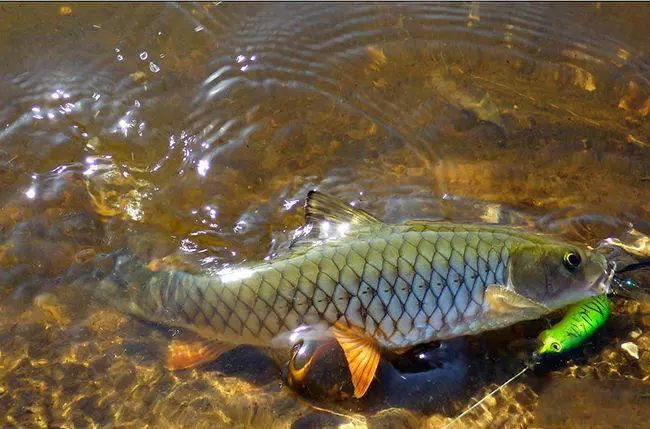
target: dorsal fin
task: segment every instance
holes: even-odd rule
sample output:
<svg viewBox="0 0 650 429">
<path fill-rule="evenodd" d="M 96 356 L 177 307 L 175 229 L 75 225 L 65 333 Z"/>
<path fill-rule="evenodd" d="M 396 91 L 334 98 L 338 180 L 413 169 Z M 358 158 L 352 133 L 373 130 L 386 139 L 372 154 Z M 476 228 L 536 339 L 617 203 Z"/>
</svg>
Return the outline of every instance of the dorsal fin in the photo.
<svg viewBox="0 0 650 429">
<path fill-rule="evenodd" d="M 447 219 L 442 218 L 440 219 L 411 219 L 404 222 L 405 225 L 433 225 L 438 226 L 441 224 L 451 222 Z"/>
<path fill-rule="evenodd" d="M 305 220 L 306 224 L 316 224 L 321 221 L 326 221 L 335 224 L 347 223 L 354 225 L 381 223 L 380 220 L 363 210 L 352 207 L 343 201 L 335 197 L 318 191 L 313 190 L 308 193 L 305 204 Z"/>
<path fill-rule="evenodd" d="M 330 240 L 344 237 L 354 233 L 359 227 L 367 225 L 382 225 L 381 221 L 363 210 L 352 207 L 340 199 L 318 191 L 313 190 L 308 193 L 305 203 L 305 225 L 297 231 L 289 248 L 295 251 L 305 250 L 322 240 Z"/>
</svg>

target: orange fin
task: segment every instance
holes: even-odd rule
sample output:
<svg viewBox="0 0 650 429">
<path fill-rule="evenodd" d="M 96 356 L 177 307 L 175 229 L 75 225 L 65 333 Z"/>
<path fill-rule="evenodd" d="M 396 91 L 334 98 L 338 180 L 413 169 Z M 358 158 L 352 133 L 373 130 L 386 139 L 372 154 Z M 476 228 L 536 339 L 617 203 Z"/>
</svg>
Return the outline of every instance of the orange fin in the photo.
<svg viewBox="0 0 650 429">
<path fill-rule="evenodd" d="M 235 347 L 235 345 L 214 340 L 205 340 L 191 341 L 173 340 L 168 348 L 166 367 L 172 370 L 177 370 L 195 367 L 214 360 L 224 353 Z"/>
<path fill-rule="evenodd" d="M 402 348 L 391 349 L 391 352 L 397 355 L 402 355 L 413 349 L 413 347 L 400 347 Z"/>
<path fill-rule="evenodd" d="M 359 398 L 363 397 L 372 382 L 378 366 L 380 358 L 380 353 L 379 346 L 376 341 L 366 336 L 361 330 L 338 323 L 334 326 L 334 336 L 343 350 L 347 361 L 354 387 L 354 397 Z"/>
</svg>

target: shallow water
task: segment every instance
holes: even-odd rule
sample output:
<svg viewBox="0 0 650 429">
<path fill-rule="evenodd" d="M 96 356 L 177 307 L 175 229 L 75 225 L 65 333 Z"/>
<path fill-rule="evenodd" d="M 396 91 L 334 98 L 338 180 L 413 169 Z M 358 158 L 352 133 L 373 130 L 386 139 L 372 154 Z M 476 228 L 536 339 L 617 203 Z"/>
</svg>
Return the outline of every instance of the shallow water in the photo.
<svg viewBox="0 0 650 429">
<path fill-rule="evenodd" d="M 650 233 L 650 39 L 647 26 L 650 10 L 646 4 L 391 4 L 186 3 L 180 4 L 0 4 L 0 422 L 6 427 L 223 427 L 424 426 L 437 428 L 524 367 L 525 339 L 532 339 L 547 323 L 540 321 L 454 343 L 436 368 L 417 376 L 405 363 L 383 364 L 377 385 L 363 401 L 350 401 L 338 395 L 335 359 L 298 395 L 283 383 L 282 359 L 245 346 L 198 370 L 169 373 L 161 364 L 168 333 L 108 309 L 92 299 L 92 284 L 86 279 L 93 256 L 127 246 L 146 259 L 174 254 L 175 264 L 205 269 L 259 259 L 276 252 L 302 223 L 302 201 L 307 191 L 317 186 L 393 223 L 417 217 L 509 224 L 555 233 L 592 245 L 631 230 Z M 602 333 L 570 359 L 542 372 L 526 373 L 458 422 L 455 427 L 641 427 L 650 417 L 650 300 L 615 299 L 614 315 Z M 638 359 L 619 347 L 627 341 L 638 345 Z"/>
</svg>

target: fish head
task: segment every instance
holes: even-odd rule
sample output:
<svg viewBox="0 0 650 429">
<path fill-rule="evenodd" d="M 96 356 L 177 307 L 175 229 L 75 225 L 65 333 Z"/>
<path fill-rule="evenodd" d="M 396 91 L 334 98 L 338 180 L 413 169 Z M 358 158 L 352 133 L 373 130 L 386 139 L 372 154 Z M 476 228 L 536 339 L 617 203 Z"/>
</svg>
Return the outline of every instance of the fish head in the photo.
<svg viewBox="0 0 650 429">
<path fill-rule="evenodd" d="M 548 312 L 553 311 L 589 297 L 609 293 L 609 286 L 614 273 L 615 264 L 609 263 L 603 255 L 578 245 L 553 241 L 542 244 L 537 243 L 518 246 L 513 249 L 508 265 L 508 282 L 507 289 L 533 302 L 538 304 Z"/>
</svg>

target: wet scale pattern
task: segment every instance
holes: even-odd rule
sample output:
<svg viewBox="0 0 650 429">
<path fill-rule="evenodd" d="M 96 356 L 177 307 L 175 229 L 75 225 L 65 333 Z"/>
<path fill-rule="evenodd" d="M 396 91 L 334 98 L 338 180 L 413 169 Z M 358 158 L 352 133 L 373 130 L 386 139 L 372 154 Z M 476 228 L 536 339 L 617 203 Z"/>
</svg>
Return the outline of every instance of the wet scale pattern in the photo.
<svg viewBox="0 0 650 429">
<path fill-rule="evenodd" d="M 235 340 L 242 335 L 249 343 L 264 345 L 280 333 L 291 331 L 302 325 L 314 325 L 324 320 L 330 324 L 343 320 L 376 336 L 384 346 L 395 348 L 403 347 L 417 341 L 445 338 L 454 335 L 455 329 L 466 330 L 476 322 L 475 317 L 481 308 L 486 285 L 506 284 L 505 271 L 509 251 L 513 246 L 528 243 L 530 239 L 505 232 L 441 224 L 364 227 L 347 239 L 332 243 L 326 248 L 314 248 L 268 262 L 221 273 L 210 278 L 176 272 L 150 275 L 126 256 L 117 259 L 112 281 L 138 285 L 129 299 L 137 304 L 143 317 L 172 325 L 189 326 L 196 324 L 206 336 L 217 335 L 221 338 Z"/>
</svg>

